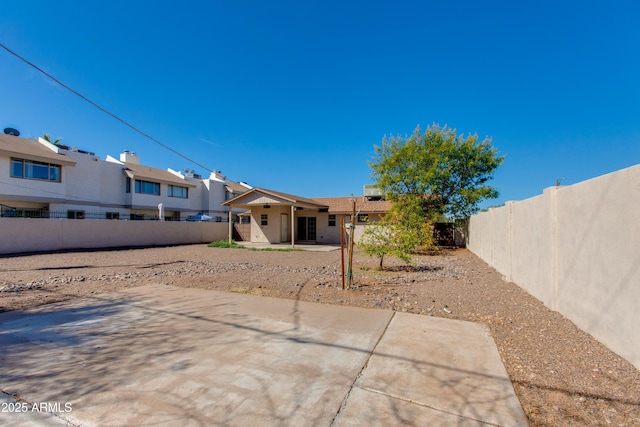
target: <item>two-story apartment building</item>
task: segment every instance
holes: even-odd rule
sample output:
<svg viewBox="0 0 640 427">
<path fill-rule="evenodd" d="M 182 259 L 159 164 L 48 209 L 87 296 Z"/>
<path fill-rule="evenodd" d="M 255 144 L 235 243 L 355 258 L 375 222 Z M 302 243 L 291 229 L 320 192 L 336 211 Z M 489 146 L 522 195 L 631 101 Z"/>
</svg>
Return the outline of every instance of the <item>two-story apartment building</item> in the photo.
<svg viewBox="0 0 640 427">
<path fill-rule="evenodd" d="M 206 179 L 192 173 L 184 173 L 142 165 L 136 153 L 125 151 L 117 159 L 108 155 L 103 161 L 92 153 L 48 142 L 40 138 L 35 140 L 0 133 L 0 216 L 57 217 L 65 218 L 148 219 L 182 220 L 201 212 L 219 221 L 227 221 L 229 209 L 221 203 L 251 189 L 248 185 L 227 180 L 220 172 L 215 171 Z"/>
</svg>

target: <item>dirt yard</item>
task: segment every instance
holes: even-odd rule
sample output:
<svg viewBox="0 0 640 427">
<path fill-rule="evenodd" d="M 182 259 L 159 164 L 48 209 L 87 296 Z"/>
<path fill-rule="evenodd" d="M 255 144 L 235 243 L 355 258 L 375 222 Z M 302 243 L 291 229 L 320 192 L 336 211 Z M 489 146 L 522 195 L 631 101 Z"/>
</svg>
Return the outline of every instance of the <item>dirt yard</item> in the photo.
<svg viewBox="0 0 640 427">
<path fill-rule="evenodd" d="M 385 261 L 389 271 L 376 271 L 377 261 L 357 252 L 354 261 L 354 287 L 345 291 L 341 290 L 340 269 L 340 252 L 283 252 L 209 248 L 205 244 L 174 247 L 105 251 L 59 253 L 4 257 L 0 258 L 0 311 L 15 310 L 152 283 L 220 290 L 324 303 L 400 311 L 483 323 L 489 327 L 525 412 L 532 426 L 623 426 L 640 425 L 640 372 L 558 313 L 549 310 L 514 284 L 504 282 L 499 274 L 467 250 L 443 251 L 439 255 L 416 257 L 414 266 L 406 267 L 394 260 Z"/>
</svg>

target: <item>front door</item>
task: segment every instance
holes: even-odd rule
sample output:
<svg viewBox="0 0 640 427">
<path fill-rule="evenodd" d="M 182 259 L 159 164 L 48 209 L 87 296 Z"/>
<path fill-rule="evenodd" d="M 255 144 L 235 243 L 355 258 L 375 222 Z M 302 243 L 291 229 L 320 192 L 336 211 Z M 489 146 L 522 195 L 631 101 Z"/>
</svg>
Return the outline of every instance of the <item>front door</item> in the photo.
<svg viewBox="0 0 640 427">
<path fill-rule="evenodd" d="M 286 242 L 288 241 L 287 236 L 288 238 L 288 215 L 286 214 L 281 214 L 281 223 L 280 230 L 281 238 L 281 242 Z"/>
<path fill-rule="evenodd" d="M 298 217 L 297 222 L 297 239 L 300 241 L 316 241 L 316 217 Z"/>
</svg>

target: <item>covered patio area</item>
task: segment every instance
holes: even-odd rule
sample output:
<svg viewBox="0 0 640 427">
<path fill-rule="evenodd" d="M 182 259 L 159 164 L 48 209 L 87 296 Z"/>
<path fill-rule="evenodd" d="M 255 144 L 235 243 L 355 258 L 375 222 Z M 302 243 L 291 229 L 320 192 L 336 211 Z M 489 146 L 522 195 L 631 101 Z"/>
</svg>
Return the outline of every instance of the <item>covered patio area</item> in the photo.
<svg viewBox="0 0 640 427">
<path fill-rule="evenodd" d="M 301 245 L 308 246 L 316 246 L 316 243 L 322 243 L 324 235 L 318 235 L 318 222 L 320 218 L 326 219 L 329 207 L 311 199 L 261 188 L 254 188 L 249 191 L 222 203 L 222 205 L 230 207 L 230 212 L 235 208 L 250 209 L 250 223 L 251 231 L 249 243 L 270 246 L 276 244 L 287 244 L 290 248 L 295 248 Z M 233 231 L 232 219 L 230 215 L 229 222 L 229 241 L 232 241 Z"/>
</svg>

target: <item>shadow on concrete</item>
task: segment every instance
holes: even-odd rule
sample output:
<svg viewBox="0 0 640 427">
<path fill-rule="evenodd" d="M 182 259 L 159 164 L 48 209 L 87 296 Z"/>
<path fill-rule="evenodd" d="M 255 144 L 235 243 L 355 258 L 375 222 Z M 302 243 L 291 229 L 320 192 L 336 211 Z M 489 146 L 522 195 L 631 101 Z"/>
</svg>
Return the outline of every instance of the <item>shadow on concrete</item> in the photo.
<svg viewBox="0 0 640 427">
<path fill-rule="evenodd" d="M 381 425 L 381 421 L 405 425 L 423 424 L 425 409 L 448 425 L 486 425 L 486 413 L 499 413 L 505 403 L 498 390 L 485 387 L 488 382 L 511 388 L 506 377 L 487 372 L 457 368 L 454 361 L 427 360 L 408 350 L 395 338 L 386 343 L 382 334 L 371 337 L 373 345 L 352 344 L 359 337 L 346 332 L 329 341 L 307 320 L 308 308 L 299 301 L 302 285 L 289 313 L 278 314 L 264 326 L 263 320 L 241 310 L 233 298 L 203 303 L 201 294 L 168 302 L 121 293 L 84 299 L 85 305 L 68 302 L 0 315 L 0 366 L 0 391 L 30 402 L 73 402 L 74 412 L 60 416 L 71 422 L 89 422 L 97 424 L 140 424 L 144 422 L 190 425 L 238 425 L 259 421 L 265 425 L 309 425 L 350 424 L 346 410 L 363 405 L 364 412 L 357 410 L 356 420 L 364 424 Z M 370 382 L 366 376 L 370 364 L 380 369 Z M 368 403 L 372 396 L 385 402 L 375 406 Z M 395 315 L 389 314 L 383 329 L 383 334 Z M 329 310 L 355 310 L 341 307 L 320 307 Z M 284 308 L 291 300 L 278 300 Z M 183 288 L 176 295 L 187 293 Z"/>
</svg>

